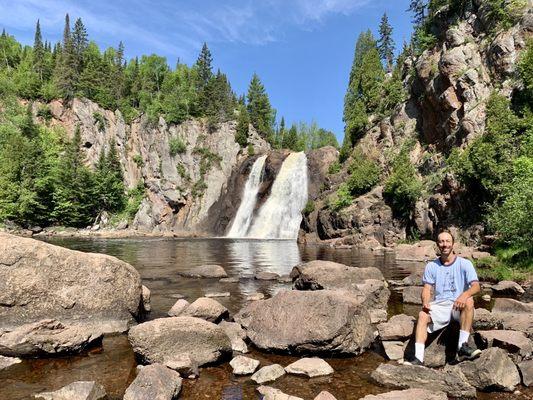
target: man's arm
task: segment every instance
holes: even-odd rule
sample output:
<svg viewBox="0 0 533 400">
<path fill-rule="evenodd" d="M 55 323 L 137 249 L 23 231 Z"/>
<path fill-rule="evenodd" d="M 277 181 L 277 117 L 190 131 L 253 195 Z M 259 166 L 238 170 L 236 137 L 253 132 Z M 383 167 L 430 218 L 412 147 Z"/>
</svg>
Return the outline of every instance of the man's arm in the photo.
<svg viewBox="0 0 533 400">
<path fill-rule="evenodd" d="M 462 310 L 466 305 L 466 303 L 467 299 L 473 296 L 480 291 L 480 285 L 478 281 L 474 281 L 473 283 L 472 281 L 470 288 L 465 291 L 458 297 L 454 303 L 454 308 L 457 309 Z"/>
<path fill-rule="evenodd" d="M 422 290 L 421 294 L 421 298 L 423 307 L 423 311 L 428 312 L 429 312 L 430 308 L 431 294 L 432 285 L 427 283 L 425 283 Z"/>
</svg>

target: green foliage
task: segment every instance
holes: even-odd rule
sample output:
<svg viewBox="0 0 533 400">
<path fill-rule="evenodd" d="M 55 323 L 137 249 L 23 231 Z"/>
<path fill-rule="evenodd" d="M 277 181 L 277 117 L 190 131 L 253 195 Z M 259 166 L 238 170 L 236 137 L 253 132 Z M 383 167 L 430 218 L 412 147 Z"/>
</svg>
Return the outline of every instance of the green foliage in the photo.
<svg viewBox="0 0 533 400">
<path fill-rule="evenodd" d="M 169 141 L 169 152 L 172 157 L 176 156 L 175 155 L 184 153 L 186 150 L 186 146 L 182 139 L 179 137 L 171 137 Z"/>
<path fill-rule="evenodd" d="M 238 119 L 235 136 L 236 141 L 241 147 L 245 147 L 247 145 L 248 141 L 249 128 L 250 120 L 248 113 L 245 107 L 241 105 L 239 108 L 239 112 Z"/>
<path fill-rule="evenodd" d="M 94 112 L 93 115 L 93 119 L 97 127 L 97 128 L 100 132 L 104 132 L 107 124 L 106 125 L 106 120 L 104 116 L 100 113 L 98 112 Z"/>
<path fill-rule="evenodd" d="M 392 38 L 392 28 L 388 21 L 387 13 L 384 13 L 381 20 L 379 27 L 379 32 L 380 36 L 378 41 L 379 45 L 378 46 L 380 57 L 384 61 L 388 71 L 392 69 L 394 49 L 395 48 L 393 39 Z"/>
<path fill-rule="evenodd" d="M 247 149 L 247 153 L 250 158 L 252 156 L 255 155 L 255 152 L 254 148 L 252 144 L 248 144 Z"/>
<path fill-rule="evenodd" d="M 310 199 L 309 199 L 306 204 L 302 212 L 304 215 L 308 215 L 312 213 L 315 209 L 315 203 Z"/>
<path fill-rule="evenodd" d="M 275 115 L 274 111 L 271 106 L 267 93 L 258 75 L 254 73 L 248 88 L 247 101 L 247 108 L 251 123 L 261 136 L 266 139 L 272 137 Z"/>
<path fill-rule="evenodd" d="M 141 180 L 135 187 L 127 192 L 127 203 L 125 208 L 123 212 L 126 216 L 128 220 L 133 220 L 133 219 L 138 211 L 143 199 L 144 199 L 145 195 L 144 185 Z"/>
<path fill-rule="evenodd" d="M 207 187 L 207 185 L 203 179 L 203 177 L 196 182 L 194 184 L 191 190 L 191 194 L 193 198 L 196 198 L 202 195 Z"/>
<path fill-rule="evenodd" d="M 215 164 L 220 165 L 222 158 L 218 155 L 212 152 L 207 148 L 200 147 L 202 148 L 195 148 L 193 153 L 200 155 L 200 175 L 203 177 L 211 168 Z"/>
<path fill-rule="evenodd" d="M 186 181 L 190 181 L 190 177 L 186 170 L 184 165 L 182 163 L 178 163 L 176 166 L 177 171 L 180 177 Z"/>
<path fill-rule="evenodd" d="M 533 271 L 533 264 L 525 264 L 518 267 L 513 263 L 506 261 L 506 258 L 494 257 L 492 256 L 473 261 L 474 262 L 479 278 L 486 281 L 498 282 L 504 280 L 511 280 L 516 282 L 520 282 L 529 280 Z"/>
<path fill-rule="evenodd" d="M 340 162 L 336 161 L 332 163 L 331 163 L 328 168 L 328 173 L 331 175 L 340 172 L 341 168 Z"/>
<path fill-rule="evenodd" d="M 334 211 L 339 211 L 344 208 L 352 204 L 352 197 L 348 186 L 345 182 L 339 186 L 339 187 L 335 194 L 329 198 L 329 207 Z"/>
<path fill-rule="evenodd" d="M 139 154 L 135 154 L 132 158 L 132 159 L 136 165 L 140 168 L 142 168 L 144 166 L 144 162 L 142 156 Z"/>
<path fill-rule="evenodd" d="M 40 106 L 37 112 L 37 116 L 45 120 L 46 121 L 50 121 L 53 117 L 50 107 L 46 105 L 41 105 L 43 106 Z"/>
<path fill-rule="evenodd" d="M 386 180 L 384 186 L 383 194 L 385 199 L 391 207 L 396 215 L 402 218 L 408 218 L 416 202 L 422 194 L 422 182 L 417 178 L 416 170 L 410 161 L 409 156 L 409 146 L 404 146 L 392 164 L 392 172 Z"/>
<path fill-rule="evenodd" d="M 352 196 L 358 196 L 367 192 L 379 182 L 381 170 L 378 164 L 373 160 L 364 155 L 359 149 L 356 149 L 352 156 L 353 160 L 349 168 L 350 175 L 346 183 Z"/>
<path fill-rule="evenodd" d="M 298 131 L 296 125 L 292 125 L 288 132 L 284 135 L 283 139 L 281 144 L 282 148 L 286 148 L 295 151 L 300 151 L 302 150 L 300 144 L 300 142 L 298 136 Z"/>
</svg>

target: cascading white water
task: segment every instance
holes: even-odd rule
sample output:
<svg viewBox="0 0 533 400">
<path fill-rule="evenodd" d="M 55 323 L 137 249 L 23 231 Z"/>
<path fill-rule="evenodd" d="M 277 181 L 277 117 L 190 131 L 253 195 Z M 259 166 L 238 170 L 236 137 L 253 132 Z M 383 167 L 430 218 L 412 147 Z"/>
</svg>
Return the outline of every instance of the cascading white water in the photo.
<svg viewBox="0 0 533 400">
<path fill-rule="evenodd" d="M 291 153 L 284 161 L 272 186 L 270 195 L 259 211 L 257 216 L 253 220 L 251 228 L 246 236 L 250 238 L 272 239 L 297 239 L 302 217 L 301 212 L 307 202 L 308 192 L 307 161 L 305 153 L 300 152 L 298 153 Z"/>
<path fill-rule="evenodd" d="M 257 199 L 257 195 L 259 188 L 262 173 L 267 155 L 261 156 L 254 162 L 244 189 L 243 198 L 235 217 L 227 237 L 238 238 L 245 237 L 250 225 Z"/>
</svg>

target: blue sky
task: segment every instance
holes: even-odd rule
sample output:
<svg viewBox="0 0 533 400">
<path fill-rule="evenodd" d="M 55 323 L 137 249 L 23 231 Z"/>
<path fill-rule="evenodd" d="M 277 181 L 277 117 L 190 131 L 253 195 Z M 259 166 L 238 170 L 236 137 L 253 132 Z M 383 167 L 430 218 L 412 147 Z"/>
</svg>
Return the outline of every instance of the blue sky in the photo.
<svg viewBox="0 0 533 400">
<path fill-rule="evenodd" d="M 360 32 L 369 28 L 376 34 L 382 14 L 386 12 L 393 27 L 396 46 L 401 49 L 402 42 L 409 39 L 411 32 L 410 18 L 406 10 L 410 0 L 232 0 L 228 1 L 202 0 L 193 1 L 167 0 L 144 1 L 138 0 L 78 0 L 0 0 L 0 29 L 4 28 L 23 43 L 32 44 L 36 19 L 40 18 L 44 39 L 58 41 L 62 34 L 65 12 L 70 14 L 72 25 L 76 18 L 81 17 L 88 31 L 90 39 L 96 41 L 100 47 L 117 46 L 120 40 L 124 41 L 127 57 L 155 53 L 166 57 L 170 66 L 174 67 L 177 59 L 188 64 L 194 63 L 203 42 L 207 42 L 214 59 L 214 66 L 227 74 L 234 89 L 238 94 L 245 93 L 252 74 L 256 72 L 264 83 L 272 104 L 277 110 L 278 120 L 284 115 L 287 123 L 315 120 L 321 127 L 331 130 L 342 140 L 343 130 L 342 114 L 343 102 L 356 39 Z"/>
</svg>

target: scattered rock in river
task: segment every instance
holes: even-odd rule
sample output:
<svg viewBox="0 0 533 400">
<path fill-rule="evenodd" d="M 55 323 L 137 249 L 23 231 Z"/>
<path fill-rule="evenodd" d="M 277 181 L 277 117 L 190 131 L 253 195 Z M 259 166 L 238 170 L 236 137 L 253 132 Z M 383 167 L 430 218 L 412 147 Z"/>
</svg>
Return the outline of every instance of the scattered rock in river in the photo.
<svg viewBox="0 0 533 400">
<path fill-rule="evenodd" d="M 164 400 L 171 400 L 176 398 L 181 390 L 182 380 L 178 373 L 160 364 L 153 364 L 144 367 L 138 372 L 137 376 L 127 389 L 124 395 L 124 400 L 147 400 L 151 399 Z"/>
<path fill-rule="evenodd" d="M 242 353 L 248 353 L 248 348 L 244 340 L 247 336 L 246 333 L 239 323 L 233 322 L 223 321 L 218 324 L 225 332 L 230 339 L 231 343 L 232 350 Z"/>
<path fill-rule="evenodd" d="M 270 272 L 258 272 L 254 277 L 254 279 L 258 280 L 262 280 L 267 281 L 275 280 L 279 279 L 280 276 L 276 273 Z"/>
<path fill-rule="evenodd" d="M 13 365 L 17 364 L 22 362 L 23 361 L 19 358 L 15 357 L 9 357 L 1 356 L 0 354 L 0 371 L 4 369 L 6 369 Z"/>
<path fill-rule="evenodd" d="M 284 368 L 278 364 L 274 364 L 263 367 L 252 375 L 251 379 L 256 383 L 261 384 L 267 382 L 273 381 L 286 374 Z"/>
<path fill-rule="evenodd" d="M 415 324 L 415 318 L 404 314 L 402 314 L 393 316 L 388 322 L 378 324 L 377 327 L 380 336 L 382 340 L 401 340 L 410 337 L 413 331 Z"/>
<path fill-rule="evenodd" d="M 224 319 L 226 319 L 229 317 L 229 313 L 228 309 L 221 304 L 215 300 L 210 298 L 205 297 L 201 297 L 196 300 L 181 312 L 180 316 L 185 316 L 201 318 L 211 322 L 217 323 Z"/>
<path fill-rule="evenodd" d="M 505 350 L 498 348 L 490 348 L 482 352 L 478 359 L 471 361 L 465 361 L 459 364 L 459 367 L 472 385 L 481 390 L 496 390 L 513 391 L 520 382 L 520 376 L 517 368 Z"/>
<path fill-rule="evenodd" d="M 179 316 L 190 304 L 189 302 L 183 299 L 180 299 L 176 301 L 176 302 L 168 312 L 167 315 L 172 317 L 177 316 Z"/>
<path fill-rule="evenodd" d="M 195 267 L 189 271 L 181 272 L 181 276 L 196 278 L 227 278 L 228 276 L 226 272 L 223 267 L 219 265 L 210 264 L 208 265 L 203 265 Z"/>
<path fill-rule="evenodd" d="M 499 347 L 504 349 L 511 353 L 517 353 L 522 357 L 527 357 L 531 355 L 533 351 L 533 345 L 531 340 L 523 332 L 508 330 L 482 330 L 476 332 L 477 337 L 480 339 L 484 346 L 482 347 Z"/>
<path fill-rule="evenodd" d="M 177 294 L 173 294 L 169 295 L 170 298 L 179 299 L 177 300 L 182 299 L 188 297 L 182 294 L 176 293 Z"/>
<path fill-rule="evenodd" d="M 292 283 L 292 277 L 291 279 L 290 275 L 282 275 L 276 280 L 280 283 Z"/>
<path fill-rule="evenodd" d="M 259 293 L 254 293 L 246 296 L 245 300 L 248 301 L 255 301 L 262 300 L 266 297 L 265 296 L 263 293 L 257 292 Z"/>
<path fill-rule="evenodd" d="M 281 390 L 271 387 L 262 385 L 257 388 L 257 390 L 262 396 L 262 400 L 304 400 L 301 398 L 285 394 Z"/>
<path fill-rule="evenodd" d="M 417 388 L 413 389 L 409 389 L 393 391 L 376 395 L 367 395 L 360 400 L 447 400 L 448 396 L 444 392 L 440 391 L 435 391 L 424 389 L 420 389 Z"/>
<path fill-rule="evenodd" d="M 520 295 L 526 292 L 517 282 L 505 280 L 501 281 L 495 285 L 491 286 L 491 288 L 496 294 L 505 295 Z"/>
<path fill-rule="evenodd" d="M 221 283 L 239 283 L 239 278 L 235 277 L 231 277 L 229 278 L 222 278 L 218 281 Z"/>
<path fill-rule="evenodd" d="M 93 381 L 77 381 L 69 384 L 56 391 L 50 392 L 43 392 L 36 395 L 33 397 L 39 400 L 98 400 L 105 399 L 107 396 L 104 388 L 99 384 Z"/>
<path fill-rule="evenodd" d="M 142 285 L 142 302 L 144 311 L 149 312 L 151 311 L 151 301 L 150 303 L 151 297 L 151 293 L 149 289 L 146 286 Z"/>
<path fill-rule="evenodd" d="M 80 252 L 53 245 L 37 240 L 15 236 L 0 232 L 0 305 L 0 328 L 11 329 L 18 326 L 46 319 L 57 319 L 68 325 L 72 321 L 95 324 L 107 332 L 122 332 L 138 316 L 142 298 L 141 277 L 134 267 L 114 257 L 102 254 Z"/>
<path fill-rule="evenodd" d="M 249 303 L 235 316 L 235 320 L 241 324 L 247 331 L 248 338 L 259 348 L 269 350 L 300 352 L 329 352 L 333 354 L 361 354 L 370 344 L 374 338 L 370 317 L 362 297 L 352 297 L 344 292 L 326 290 L 314 291 L 290 291 L 286 290 L 278 292 L 273 298 Z"/>
<path fill-rule="evenodd" d="M 327 391 L 322 391 L 313 399 L 316 400 L 337 400 L 332 394 Z"/>
<path fill-rule="evenodd" d="M 285 371 L 290 374 L 301 375 L 305 375 L 309 377 L 323 376 L 333 374 L 334 372 L 333 368 L 324 360 L 316 357 L 311 358 L 303 358 L 292 363 L 286 367 L 285 366 Z"/>
<path fill-rule="evenodd" d="M 211 292 L 205 294 L 205 297 L 210 298 L 226 297 L 230 297 L 231 296 L 230 292 Z"/>
<path fill-rule="evenodd" d="M 533 385 L 533 360 L 526 360 L 518 364 L 518 367 L 520 371 L 522 378 L 522 382 L 525 386 L 529 386 L 528 387 Z"/>
<path fill-rule="evenodd" d="M 221 327 L 212 323 L 199 318 L 189 317 L 172 317 L 170 318 L 160 318 L 140 324 L 129 330 L 128 337 L 134 352 L 146 363 L 158 363 L 165 364 L 182 355 L 187 354 L 201 366 L 208 363 L 212 363 L 231 353 L 231 341 Z"/>
<path fill-rule="evenodd" d="M 246 375 L 253 374 L 260 365 L 259 361 L 248 357 L 242 356 L 237 356 L 231 360 L 230 364 L 233 369 L 233 374 L 238 375 Z"/>
<path fill-rule="evenodd" d="M 82 325 L 75 325 L 67 326 L 56 320 L 48 319 L 37 322 L 20 326 L 11 331 L 0 331 L 0 354 L 7 356 L 33 357 L 47 355 L 73 354 L 78 353 L 91 346 L 101 343 L 103 334 L 87 327 Z"/>
<path fill-rule="evenodd" d="M 441 370 L 437 370 L 421 366 L 396 365 L 388 364 L 380 364 L 378 368 L 372 372 L 371 377 L 380 384 L 389 387 L 401 389 L 412 388 L 418 388 L 436 391 L 442 391 L 453 397 L 457 397 L 472 398 L 476 397 L 476 389 L 468 381 L 458 366 L 447 366 Z"/>
<path fill-rule="evenodd" d="M 399 360 L 403 358 L 404 357 L 405 345 L 403 342 L 399 341 L 383 341 L 382 344 L 384 348 L 385 353 L 389 359 L 390 360 Z"/>
<path fill-rule="evenodd" d="M 182 377 L 193 378 L 199 376 L 198 363 L 188 354 L 177 354 L 172 358 L 165 361 L 164 365 L 169 368 L 179 373 Z"/>
</svg>

